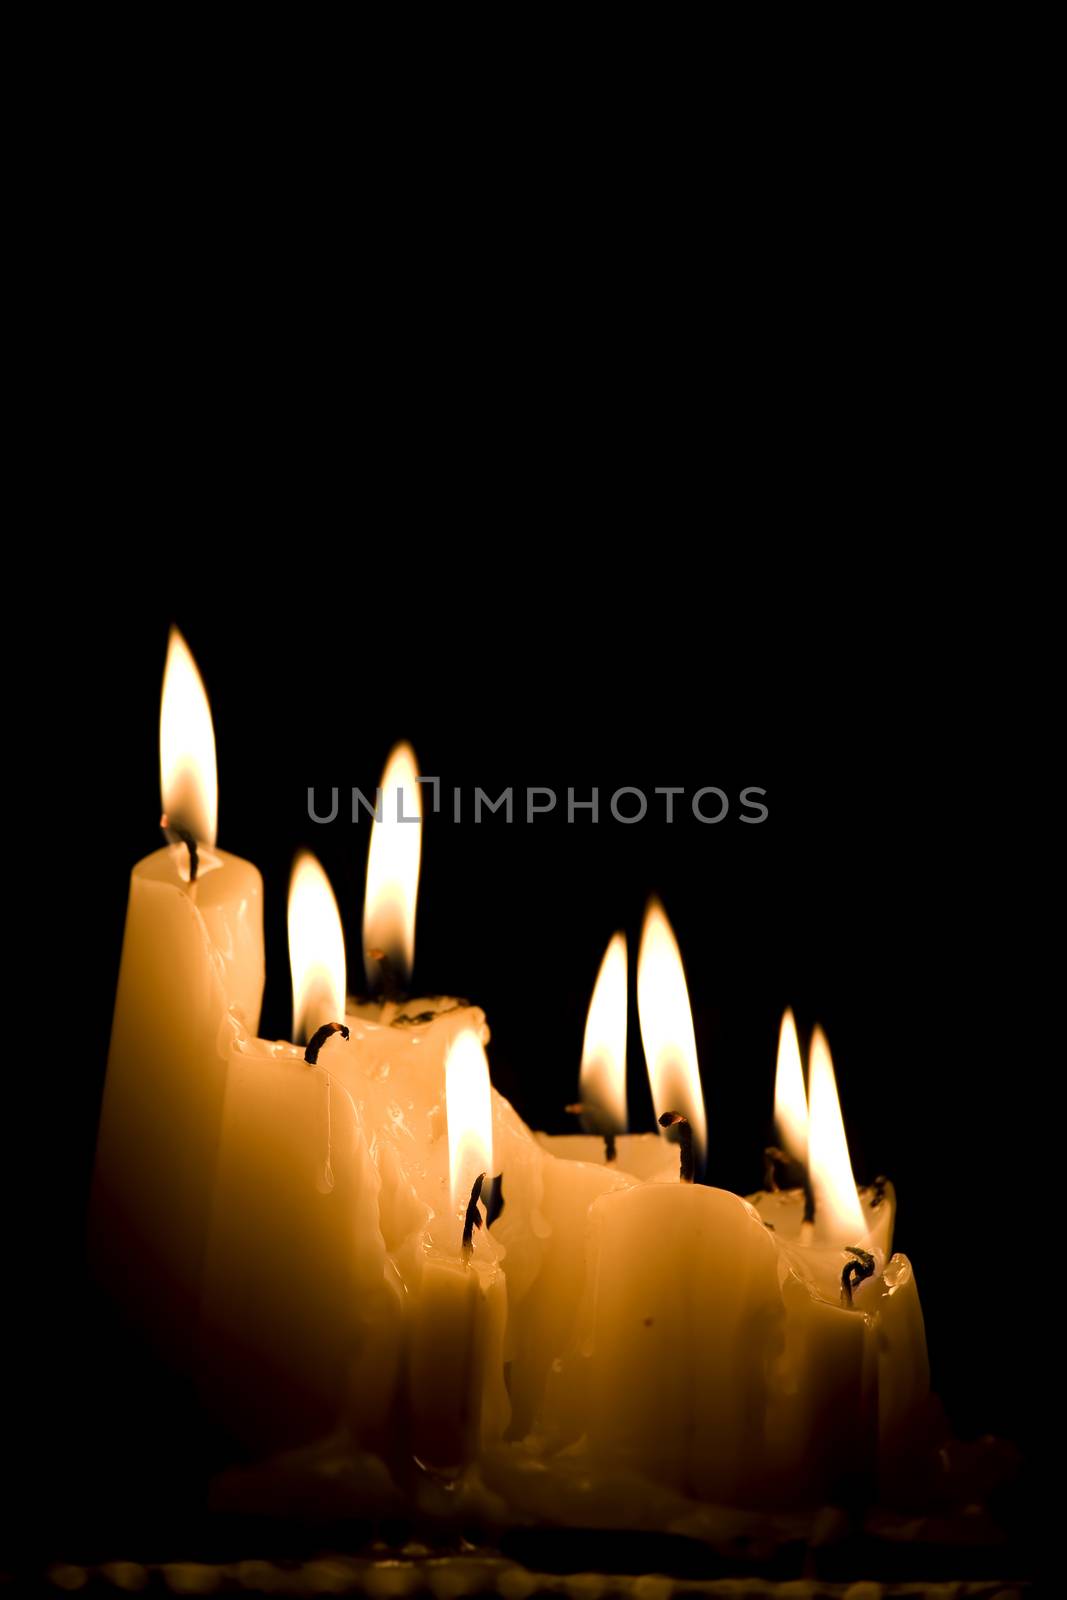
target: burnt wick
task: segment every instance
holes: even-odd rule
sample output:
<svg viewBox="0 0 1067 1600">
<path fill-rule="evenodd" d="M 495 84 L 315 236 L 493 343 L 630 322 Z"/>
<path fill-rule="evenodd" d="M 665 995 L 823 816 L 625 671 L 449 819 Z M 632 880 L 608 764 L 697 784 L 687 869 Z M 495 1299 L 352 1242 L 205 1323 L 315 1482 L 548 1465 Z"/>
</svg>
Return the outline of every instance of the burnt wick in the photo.
<svg viewBox="0 0 1067 1600">
<path fill-rule="evenodd" d="M 846 1247 L 846 1252 L 855 1259 L 848 1262 L 842 1270 L 841 1281 L 841 1296 L 843 1305 L 851 1307 L 853 1303 L 853 1293 L 860 1283 L 873 1276 L 875 1269 L 875 1259 L 873 1255 L 859 1247 Z"/>
<path fill-rule="evenodd" d="M 322 1025 L 313 1035 L 307 1044 L 304 1055 L 305 1064 L 313 1065 L 317 1064 L 320 1050 L 330 1037 L 339 1032 L 346 1041 L 351 1037 L 347 1025 L 331 1022 Z"/>
<path fill-rule="evenodd" d="M 695 1179 L 695 1160 L 691 1124 L 682 1114 L 672 1111 L 662 1113 L 658 1120 L 661 1127 L 668 1128 L 675 1128 L 680 1149 L 680 1167 L 679 1178 L 682 1183 L 692 1184 Z"/>
<path fill-rule="evenodd" d="M 190 881 L 191 885 L 197 881 L 199 863 L 198 842 L 193 834 L 183 828 L 171 825 L 165 812 L 161 818 L 160 825 L 165 837 L 170 844 L 183 844 L 188 849 Z"/>
<path fill-rule="evenodd" d="M 770 1193 L 779 1193 L 785 1190 L 803 1189 L 804 1205 L 803 1222 L 808 1223 L 813 1222 L 815 1217 L 815 1197 L 806 1165 L 793 1159 L 788 1153 L 777 1147 L 769 1146 L 764 1149 L 764 1188 Z"/>
<path fill-rule="evenodd" d="M 368 982 L 372 998 L 384 1003 L 400 1004 L 406 997 L 402 981 L 396 965 L 386 950 L 379 948 L 369 948 L 365 950 Z"/>
<path fill-rule="evenodd" d="M 604 1141 L 606 1162 L 611 1163 L 617 1159 L 616 1135 L 614 1131 L 603 1128 L 601 1115 L 595 1107 L 577 1101 L 564 1107 L 566 1113 L 579 1117 L 584 1132 L 602 1137 Z"/>
<path fill-rule="evenodd" d="M 469 1261 L 473 1248 L 473 1232 L 483 1226 L 478 1205 L 486 1175 L 485 1171 L 477 1176 L 473 1184 L 466 1212 L 462 1240 L 462 1247 L 464 1258 Z"/>
<path fill-rule="evenodd" d="M 764 1149 L 764 1188 L 770 1193 L 777 1193 L 784 1189 L 801 1187 L 800 1168 L 785 1151 L 778 1147 L 769 1146 Z"/>
</svg>

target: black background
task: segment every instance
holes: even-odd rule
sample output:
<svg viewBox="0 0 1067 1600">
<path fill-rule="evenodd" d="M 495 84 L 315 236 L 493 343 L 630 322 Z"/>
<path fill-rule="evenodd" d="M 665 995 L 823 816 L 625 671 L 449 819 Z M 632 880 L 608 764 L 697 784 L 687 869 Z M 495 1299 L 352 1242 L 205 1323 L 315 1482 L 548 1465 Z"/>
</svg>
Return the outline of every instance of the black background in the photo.
<svg viewBox="0 0 1067 1600">
<path fill-rule="evenodd" d="M 936 1384 L 960 1435 L 995 1431 L 1026 1446 L 1035 1427 L 1032 1298 L 1042 1242 L 1028 1224 L 1029 1189 L 1038 1164 L 1031 1118 L 1041 1076 L 1020 987 L 1020 954 L 1005 896 L 1010 876 L 989 818 L 1007 800 L 969 740 L 971 707 L 947 711 L 947 679 L 931 678 L 909 644 L 910 674 L 867 675 L 849 638 L 820 639 L 817 610 L 809 633 L 818 667 L 799 683 L 792 655 L 768 664 L 762 632 L 731 654 L 715 642 L 724 596 L 678 595 L 672 582 L 622 606 L 593 582 L 576 591 L 561 553 L 532 596 L 514 574 L 473 586 L 458 567 L 426 568 L 401 536 L 375 544 L 360 579 L 305 584 L 290 605 L 281 568 L 263 588 L 172 573 L 136 603 L 96 600 L 79 612 L 63 643 L 74 677 L 60 695 L 76 798 L 56 809 L 65 865 L 53 886 L 67 909 L 60 968 L 69 1026 L 47 1074 L 55 1154 L 41 1212 L 51 1300 L 30 1340 L 48 1373 L 42 1402 L 54 1411 L 53 1440 L 79 1434 L 89 1453 L 123 1454 L 122 1432 L 100 1438 L 101 1380 L 82 1266 L 84 1215 L 131 865 L 158 844 L 158 698 L 170 622 L 180 624 L 203 672 L 213 708 L 219 758 L 219 846 L 255 861 L 265 877 L 268 978 L 261 1033 L 288 1036 L 290 1003 L 284 903 L 293 851 L 310 846 L 330 872 L 345 923 L 352 989 L 360 987 L 360 924 L 369 824 L 349 822 L 343 796 L 354 784 L 371 793 L 394 741 L 412 740 L 423 772 L 441 777 L 446 806 L 425 824 L 416 949 L 416 991 L 466 994 L 488 1012 L 492 1079 L 532 1125 L 562 1130 L 576 1083 L 586 1006 L 606 940 L 624 928 L 634 960 L 647 895 L 661 895 L 686 962 L 710 1126 L 708 1180 L 743 1193 L 759 1186 L 771 1115 L 777 1031 L 783 1006 L 794 1006 L 803 1038 L 817 1020 L 829 1033 L 857 1180 L 888 1173 L 898 1190 L 897 1246 L 912 1258 L 920 1285 Z M 65 1444 L 45 1467 L 56 1527 L 84 1500 L 85 1464 L 71 1469 Z M 632 1128 L 653 1126 L 633 1001 L 628 1055 Z M 516 789 L 516 818 L 469 822 L 473 786 Z M 712 783 L 734 802 L 718 826 L 694 821 L 686 797 Z M 623 784 L 649 794 L 648 817 L 627 827 L 612 820 L 607 800 Z M 341 818 L 327 826 L 308 821 L 307 789 L 342 787 Z M 566 787 L 601 790 L 601 820 L 563 820 Z M 526 824 L 522 792 L 533 783 L 557 789 L 561 809 Z M 766 788 L 767 822 L 743 825 L 737 798 L 747 784 Z M 670 827 L 654 787 L 685 785 Z M 453 785 L 464 790 L 464 822 L 448 816 Z"/>
</svg>

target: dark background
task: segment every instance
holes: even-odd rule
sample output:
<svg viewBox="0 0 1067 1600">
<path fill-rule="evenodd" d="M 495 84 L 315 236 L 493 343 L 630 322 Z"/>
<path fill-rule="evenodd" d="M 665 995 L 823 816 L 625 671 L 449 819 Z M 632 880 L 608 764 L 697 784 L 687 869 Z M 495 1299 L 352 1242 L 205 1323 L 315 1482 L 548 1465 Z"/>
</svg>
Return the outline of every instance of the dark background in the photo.
<svg viewBox="0 0 1067 1600">
<path fill-rule="evenodd" d="M 254 593 L 242 584 L 168 581 L 137 603 L 94 601 L 65 637 L 64 654 L 78 665 L 64 699 L 64 744 L 79 778 L 67 853 L 79 882 L 64 935 L 63 1002 L 76 1020 L 47 1077 L 56 1148 L 42 1213 L 51 1300 L 30 1340 L 49 1374 L 42 1393 L 61 1447 L 46 1470 L 55 1528 L 84 1512 L 95 1452 L 123 1454 L 121 1422 L 109 1433 L 109 1403 L 81 1264 L 85 1208 L 131 865 L 158 844 L 158 699 L 170 621 L 182 626 L 209 689 L 219 753 L 219 846 L 255 861 L 265 877 L 268 979 L 261 1033 L 288 1036 L 290 1004 L 284 906 L 293 851 L 314 848 L 332 878 L 345 924 L 352 990 L 360 987 L 360 925 L 369 825 L 348 822 L 344 796 L 353 784 L 372 792 L 393 742 L 411 739 L 423 772 L 441 776 L 446 806 L 424 829 L 414 989 L 467 995 L 488 1012 L 492 1079 L 532 1125 L 562 1131 L 576 1084 L 586 1007 L 607 938 L 624 928 L 634 962 L 647 895 L 661 895 L 685 959 L 710 1124 L 708 1180 L 743 1193 L 758 1187 L 770 1128 L 777 1031 L 783 1006 L 794 1006 L 803 1038 L 817 1020 L 828 1030 L 857 1181 L 888 1173 L 898 1188 L 897 1246 L 912 1258 L 920 1285 L 936 1385 L 960 1435 L 995 1431 L 1026 1446 L 1035 1423 L 1031 1295 L 1042 1243 L 1025 1219 L 1037 1156 L 1031 1118 L 1041 1076 L 1019 997 L 1020 955 L 1005 897 L 1010 875 L 990 836 L 990 810 L 1005 794 L 969 741 L 970 707 L 946 712 L 946 685 L 908 644 L 909 671 L 866 676 L 849 641 L 837 636 L 801 687 L 789 655 L 768 665 L 763 637 L 736 654 L 717 647 L 716 624 L 730 608 L 723 596 L 649 594 L 620 608 L 593 583 L 571 593 L 562 556 L 535 601 L 515 573 L 474 588 L 459 569 L 423 570 L 402 539 L 377 545 L 360 581 L 316 588 L 287 605 L 283 571 Z M 653 1126 L 633 1000 L 628 1062 L 632 1128 Z M 469 823 L 473 787 L 516 789 L 516 820 Z M 714 827 L 693 821 L 687 795 L 710 783 L 732 796 L 730 816 Z M 648 817 L 629 827 L 610 818 L 609 794 L 625 783 L 650 795 Z M 562 819 L 566 786 L 601 789 L 601 822 Z M 342 788 L 340 819 L 319 827 L 307 817 L 307 787 Z M 554 786 L 562 810 L 524 822 L 526 785 Z M 767 822 L 742 825 L 737 800 L 747 784 L 766 788 Z M 672 827 L 653 789 L 684 784 Z M 464 789 L 465 821 L 457 826 L 447 812 L 453 785 Z M 387 582 L 389 561 L 408 563 Z"/>
</svg>

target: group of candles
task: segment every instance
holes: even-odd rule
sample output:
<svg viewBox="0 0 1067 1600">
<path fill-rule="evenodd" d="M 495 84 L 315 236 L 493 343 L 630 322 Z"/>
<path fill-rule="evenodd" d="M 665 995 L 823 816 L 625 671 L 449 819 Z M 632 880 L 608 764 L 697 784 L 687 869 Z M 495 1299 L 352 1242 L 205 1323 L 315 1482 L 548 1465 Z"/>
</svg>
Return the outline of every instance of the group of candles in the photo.
<svg viewBox="0 0 1067 1600">
<path fill-rule="evenodd" d="M 637 965 L 638 1018 L 660 1133 L 629 1134 L 625 1102 L 627 951 L 622 934 L 611 939 L 593 991 L 580 1067 L 580 1134 L 536 1134 L 490 1085 L 484 1013 L 460 1001 L 399 999 L 412 967 L 421 830 L 418 770 L 406 745 L 389 759 L 371 841 L 363 933 L 371 1002 L 347 1000 L 344 941 L 334 896 L 318 862 L 304 854 L 294 867 L 288 908 L 296 1045 L 256 1038 L 264 976 L 261 876 L 253 865 L 215 849 L 217 797 L 211 712 L 194 662 L 178 633 L 171 635 L 160 720 L 165 845 L 133 869 L 94 1180 L 92 1248 L 100 1278 L 165 1359 L 193 1374 L 206 1404 L 249 1448 L 265 1454 L 345 1426 L 355 1448 L 379 1457 L 397 1484 L 477 1473 L 507 1499 L 536 1475 L 539 1515 L 568 1517 L 550 1488 L 556 1463 L 581 1461 L 586 1484 L 627 1476 L 695 1500 L 736 1506 L 817 1502 L 867 1488 L 893 1495 L 911 1478 L 927 1405 L 928 1373 L 921 1309 L 910 1263 L 890 1250 L 895 1202 L 890 1185 L 856 1191 L 826 1038 L 813 1034 L 807 1087 L 793 1018 L 787 1011 L 780 1036 L 774 1115 L 782 1150 L 770 1153 L 768 1190 L 745 1199 L 699 1182 L 707 1129 L 688 993 L 679 949 L 662 906 L 649 904 Z"/>
</svg>

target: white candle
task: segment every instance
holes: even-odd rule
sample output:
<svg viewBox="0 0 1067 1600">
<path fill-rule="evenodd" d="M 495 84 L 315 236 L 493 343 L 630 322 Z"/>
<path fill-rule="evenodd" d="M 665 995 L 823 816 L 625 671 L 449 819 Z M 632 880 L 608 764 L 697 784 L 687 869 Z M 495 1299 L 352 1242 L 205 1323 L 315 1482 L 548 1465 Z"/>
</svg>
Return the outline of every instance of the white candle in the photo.
<svg viewBox="0 0 1067 1600">
<path fill-rule="evenodd" d="M 930 1374 L 923 1317 L 913 1267 L 905 1256 L 895 1253 L 881 1274 L 861 1284 L 854 1294 L 855 1308 L 872 1322 L 867 1354 L 877 1391 L 878 1487 L 884 1503 L 908 1504 L 929 1489 L 936 1419 L 930 1402 Z"/>
<path fill-rule="evenodd" d="M 510 1362 L 509 1383 L 513 1415 L 511 1434 L 518 1439 L 536 1432 L 552 1450 L 579 1438 L 585 1426 L 584 1363 L 567 1357 L 576 1350 L 580 1311 L 586 1295 L 590 1229 L 590 1208 L 599 1197 L 631 1189 L 637 1180 L 614 1164 L 548 1156 L 541 1164 L 540 1212 L 545 1232 L 537 1276 L 522 1295 L 515 1292 L 508 1260 Z"/>
<path fill-rule="evenodd" d="M 779 1343 L 783 1318 L 776 1247 L 751 1206 L 734 1195 L 686 1182 L 644 1184 L 598 1198 L 590 1207 L 590 1266 L 577 1359 L 586 1393 L 585 1422 L 591 1454 L 602 1460 L 616 1462 L 697 1497 L 736 1504 L 751 1496 L 760 1482 L 767 1450 L 768 1374 Z M 701 1164 L 706 1143 L 706 1122 L 689 998 L 678 945 L 661 906 L 653 899 L 647 910 L 638 967 L 639 1020 L 657 1115 L 682 1115 L 694 1145 L 694 1165 Z"/>
<path fill-rule="evenodd" d="M 380 817 L 371 831 L 363 925 L 367 979 L 381 991 L 391 987 L 392 997 L 370 1002 L 349 1001 L 346 1018 L 353 1044 L 340 1069 L 359 1110 L 382 1181 L 380 1209 L 382 1233 L 401 1274 L 411 1270 L 410 1240 L 420 1238 L 430 1218 L 441 1214 L 448 1174 L 437 1145 L 445 1132 L 445 1060 L 454 1041 L 471 1032 L 485 1046 L 490 1034 L 481 1010 L 449 997 L 403 999 L 398 996 L 410 983 L 415 944 L 415 922 L 421 849 L 421 804 L 416 761 L 410 745 L 399 745 L 389 757 L 380 787 Z M 540 1212 L 540 1158 L 529 1131 L 503 1098 L 492 1094 L 496 1175 L 502 1175 L 505 1207 L 493 1233 L 507 1253 L 511 1294 L 521 1296 L 537 1274 L 543 1246 Z"/>
<path fill-rule="evenodd" d="M 356 1108 L 333 1069 L 348 1044 L 337 1034 L 322 1047 L 318 1064 L 309 1067 L 301 1050 L 240 1035 L 231 1047 L 212 1220 L 203 1281 L 201 1351 L 206 1390 L 212 1410 L 243 1442 L 263 1451 L 294 1445 L 329 1433 L 343 1413 L 360 1441 L 381 1447 L 386 1437 L 390 1404 L 399 1377 L 401 1307 L 399 1286 L 389 1268 L 379 1225 L 379 1174 L 367 1148 Z"/>
<path fill-rule="evenodd" d="M 761 1191 L 749 1198 L 800 1274 L 816 1281 L 831 1299 L 836 1299 L 845 1262 L 844 1247 L 852 1245 L 873 1254 L 879 1271 L 889 1258 L 896 1205 L 894 1187 L 886 1182 L 858 1191 L 854 1180 L 829 1047 L 821 1028 L 814 1029 L 810 1055 L 811 1099 L 810 1112 L 791 1011 L 783 1016 L 776 1075 L 775 1116 L 778 1135 L 794 1160 L 808 1168 L 815 1217 L 807 1219 L 808 1197 L 802 1188 Z"/>
<path fill-rule="evenodd" d="M 102 1109 L 91 1205 L 91 1251 L 95 1270 L 115 1299 L 166 1355 L 185 1366 L 194 1341 L 200 1278 L 211 1203 L 232 1020 L 256 1028 L 263 986 L 262 881 L 254 865 L 214 849 L 217 814 L 214 742 L 206 693 L 184 642 L 175 630 L 170 637 L 161 719 L 163 803 L 170 827 L 184 830 L 196 845 L 198 872 L 191 881 L 191 852 L 185 843 L 161 848 L 133 868 Z"/>
<path fill-rule="evenodd" d="M 502 1436 L 510 1413 L 503 1381 L 503 1344 L 507 1313 L 506 1281 L 500 1265 L 502 1251 L 479 1221 L 472 1230 L 469 1219 L 477 1212 L 470 1199 L 477 1179 L 490 1175 L 493 1163 L 491 1090 L 485 1053 L 474 1032 L 461 1033 L 451 1045 L 446 1062 L 448 1195 L 408 1263 L 406 1307 L 409 1432 L 415 1462 L 438 1473 L 455 1474 L 473 1460 L 484 1444 Z"/>
<path fill-rule="evenodd" d="M 807 1159 L 815 1207 L 814 1219 L 804 1221 L 805 1195 L 800 1188 L 752 1197 L 778 1248 L 786 1316 L 784 1349 L 776 1370 L 772 1458 L 781 1499 L 814 1502 L 874 1488 L 876 1473 L 885 1483 L 900 1479 L 900 1459 L 914 1460 L 901 1441 L 914 1438 L 926 1404 L 928 1377 L 921 1314 L 909 1264 L 900 1256 L 887 1265 L 895 1207 L 891 1186 L 861 1193 L 856 1190 L 828 1043 L 820 1028 L 813 1035 L 806 1093 L 789 1012 L 780 1037 L 775 1103 L 778 1134 L 794 1159 Z M 843 1288 L 843 1273 L 856 1278 L 855 1261 L 868 1276 L 855 1290 Z"/>
<path fill-rule="evenodd" d="M 205 1381 L 214 1411 L 246 1442 L 264 1450 L 302 1442 L 329 1431 L 342 1412 L 360 1441 L 382 1446 L 400 1368 L 400 1287 L 387 1259 L 379 1222 L 381 1179 L 368 1149 L 357 1107 L 340 1080 L 351 1045 L 338 1031 L 319 1047 L 314 1065 L 295 1047 L 250 1038 L 241 1030 L 231 1042 L 211 1228 L 203 1286 L 202 1351 Z M 296 861 L 290 887 L 289 926 L 296 1038 L 311 1036 L 342 1013 L 345 988 L 344 944 L 336 902 L 318 861 L 305 854 Z"/>
<path fill-rule="evenodd" d="M 642 1185 L 597 1199 L 591 1208 L 593 1268 L 587 1317 L 579 1343 L 590 1351 L 585 1365 L 586 1423 L 590 1451 L 596 1459 L 623 1464 L 696 1497 L 736 1505 L 759 1494 L 768 1450 L 768 1376 L 780 1342 L 783 1318 L 776 1247 L 756 1215 L 741 1198 L 713 1188 L 679 1183 Z"/>
</svg>

